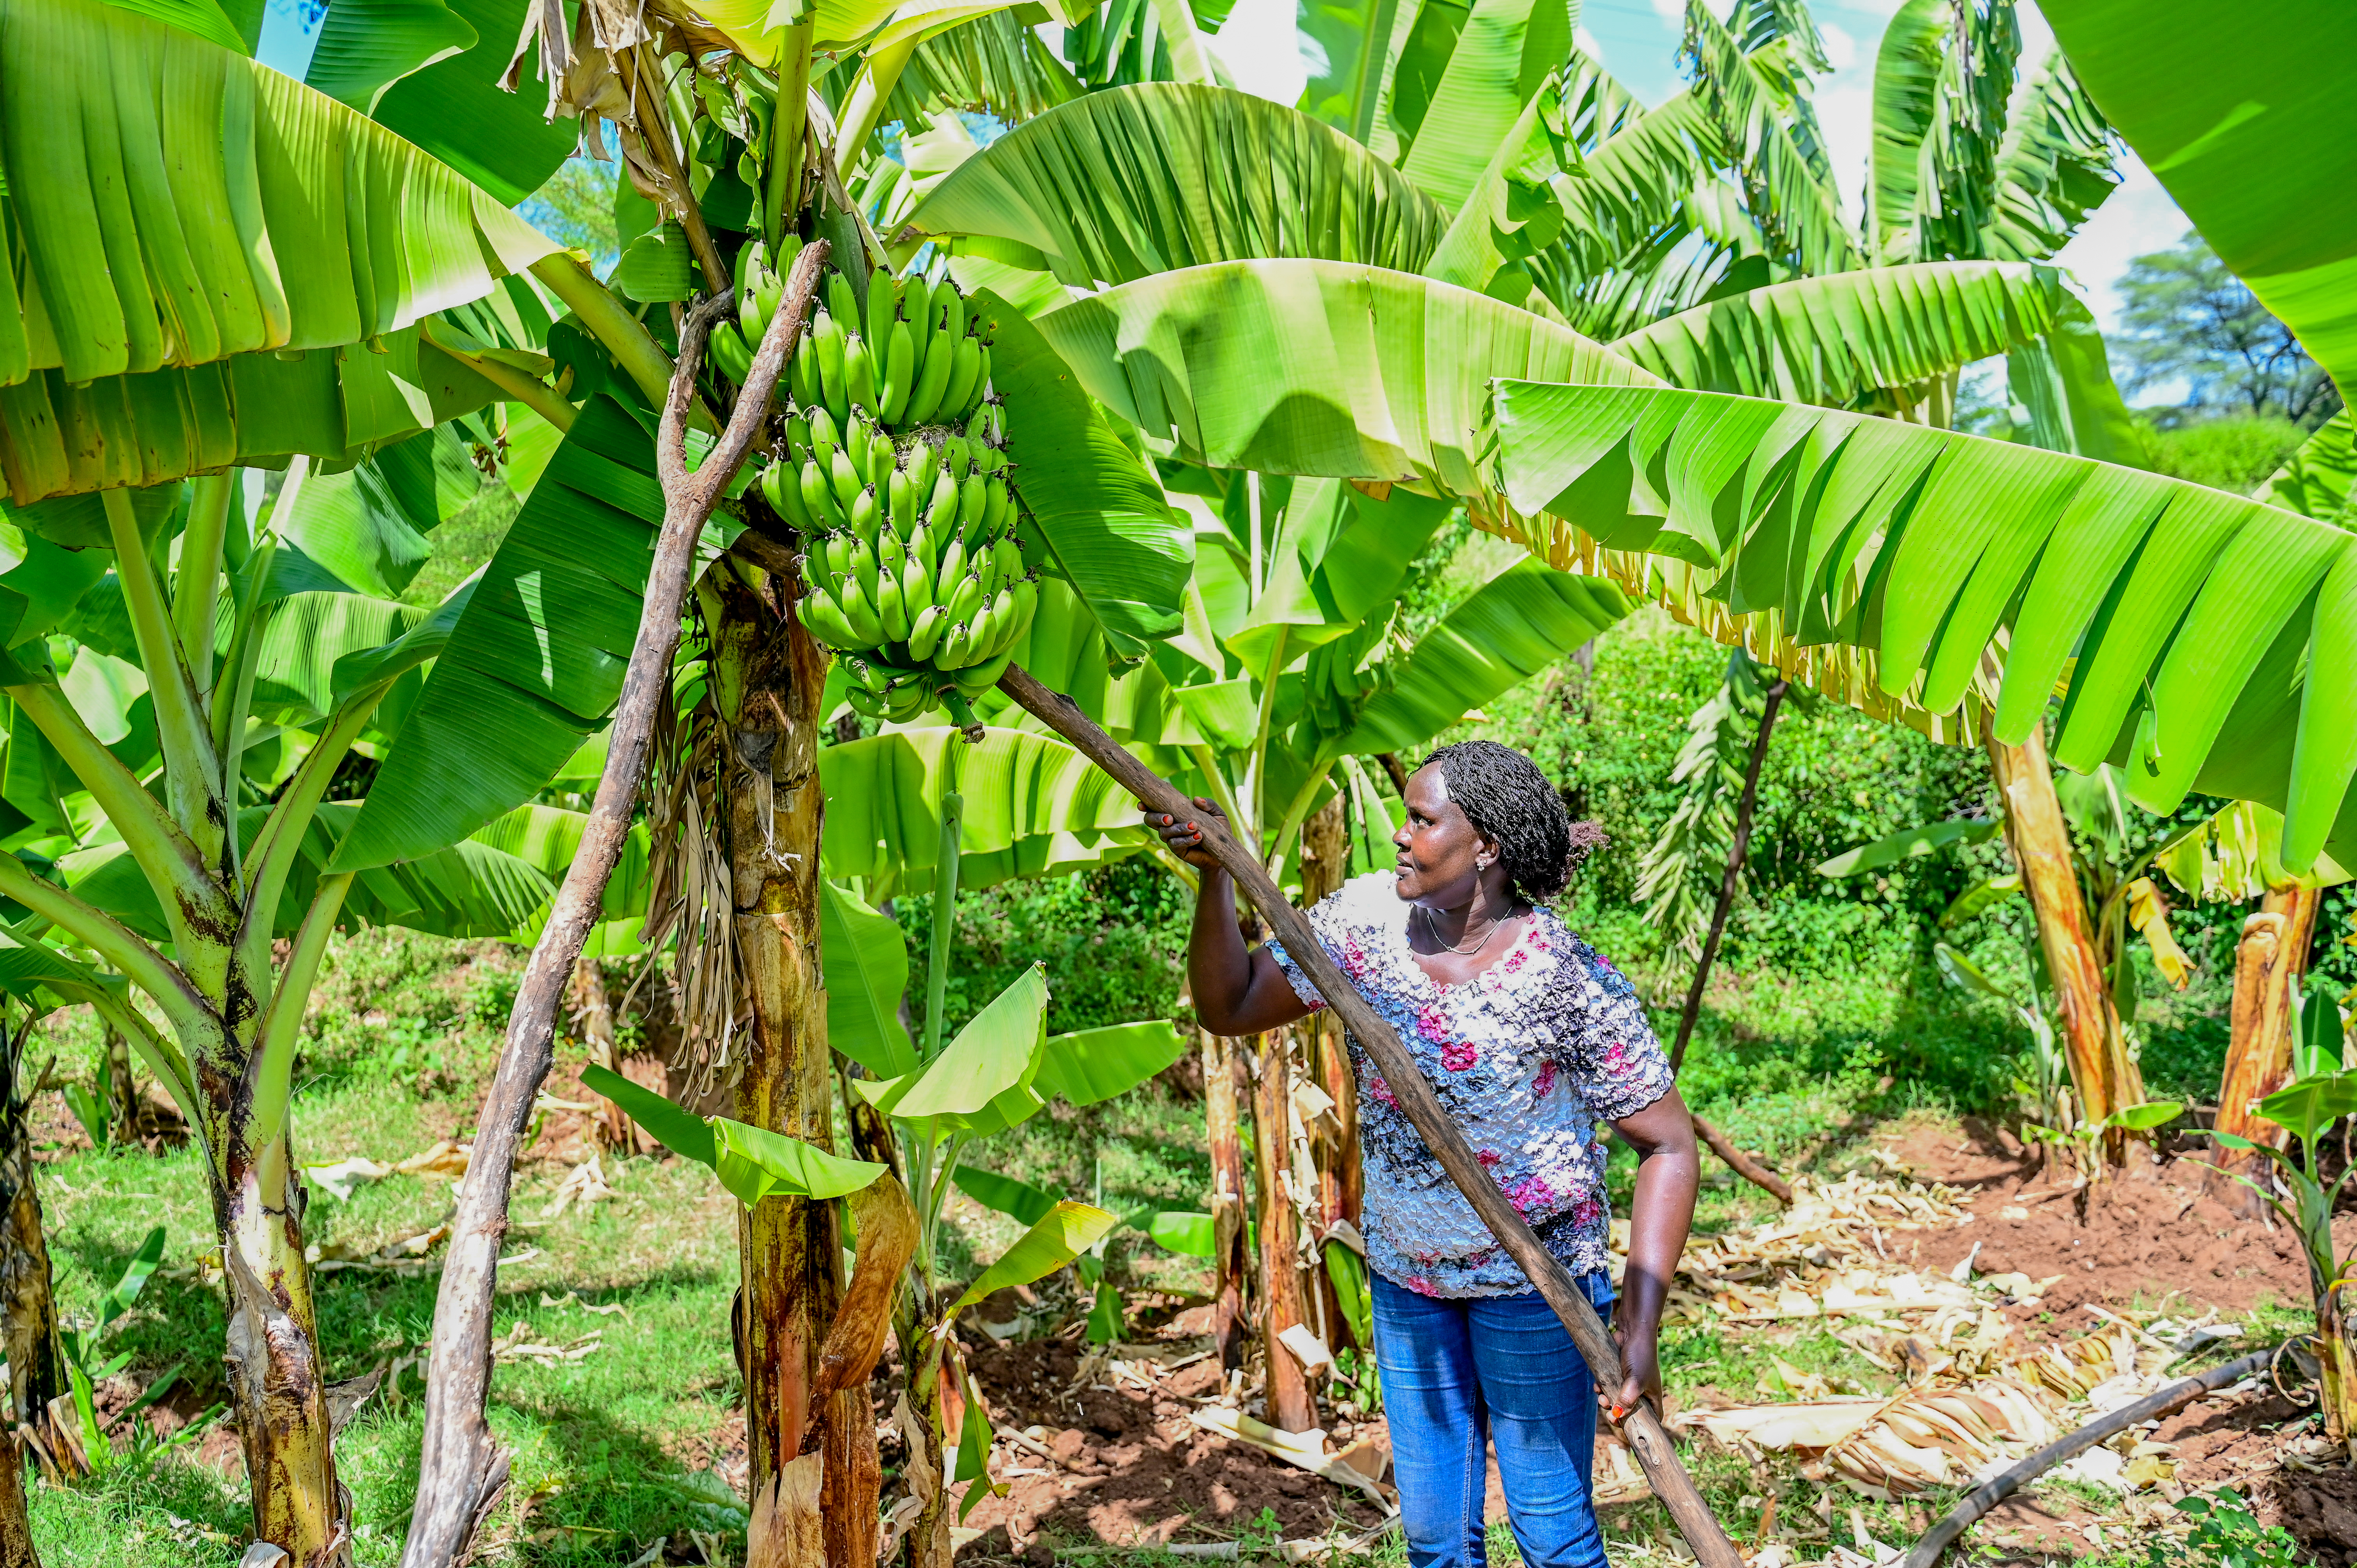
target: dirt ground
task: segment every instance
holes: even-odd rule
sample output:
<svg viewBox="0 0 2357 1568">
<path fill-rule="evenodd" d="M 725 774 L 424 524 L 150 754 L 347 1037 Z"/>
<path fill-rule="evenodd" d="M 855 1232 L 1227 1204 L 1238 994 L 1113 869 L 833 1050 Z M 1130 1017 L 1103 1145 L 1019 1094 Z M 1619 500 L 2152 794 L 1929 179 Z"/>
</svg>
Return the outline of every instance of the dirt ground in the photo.
<svg viewBox="0 0 2357 1568">
<path fill-rule="evenodd" d="M 980 1343 L 973 1360 L 1002 1430 L 1031 1431 L 1047 1449 L 1002 1470 L 1010 1494 L 979 1502 L 965 1525 L 981 1532 L 963 1554 L 1052 1562 L 1052 1543 L 1091 1540 L 1127 1545 L 1231 1537 L 1269 1509 L 1289 1538 L 1374 1522 L 1372 1505 L 1327 1482 L 1194 1425 L 1187 1412 L 1219 1389 L 1202 1307 L 1169 1302 L 1149 1339 L 1092 1357 L 1073 1327 L 1061 1338 Z M 2050 1173 L 2005 1131 L 1953 1124 L 1913 1127 L 1876 1142 L 1910 1176 L 1964 1190 L 1972 1223 L 1906 1236 L 1907 1260 L 1945 1272 L 1969 1256 L 1976 1273 L 2061 1276 L 2040 1300 L 2007 1309 L 2030 1340 L 2075 1337 L 2104 1324 L 2094 1309 L 2243 1314 L 2266 1301 L 2303 1305 L 2309 1283 L 2293 1236 L 2278 1223 L 2237 1213 L 2204 1192 L 2201 1167 L 2173 1157 L 2093 1190 L 2077 1189 L 2066 1172 Z M 2173 1447 L 2179 1490 L 2233 1486 L 2256 1503 L 2263 1522 L 2285 1524 L 2326 1568 L 2357 1568 L 2357 1477 L 2315 1434 L 2314 1407 L 2265 1389 L 2206 1399 L 2170 1416 L 2147 1438 Z M 2017 1558 L 2085 1553 L 2120 1543 L 2069 1493 L 2050 1490 L 2003 1503 L 1968 1538 Z M 1381 1418 L 1329 1431 L 1331 1448 L 1381 1437 Z M 2351 1216 L 2342 1246 L 2357 1245 L 2357 1216 Z"/>
</svg>

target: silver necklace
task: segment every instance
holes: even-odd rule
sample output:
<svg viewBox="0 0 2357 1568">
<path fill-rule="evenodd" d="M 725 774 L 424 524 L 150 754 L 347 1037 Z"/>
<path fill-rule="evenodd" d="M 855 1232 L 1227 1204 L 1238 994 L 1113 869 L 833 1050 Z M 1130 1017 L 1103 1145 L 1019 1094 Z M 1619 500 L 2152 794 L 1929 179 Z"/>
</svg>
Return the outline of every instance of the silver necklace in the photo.
<svg viewBox="0 0 2357 1568">
<path fill-rule="evenodd" d="M 1479 952 L 1495 934 L 1504 922 L 1501 920 L 1493 920 L 1479 940 L 1471 947 L 1457 947 L 1439 936 L 1436 920 L 1428 908 L 1419 905 L 1418 909 L 1426 918 L 1428 934 L 1448 950 L 1459 956 L 1471 956 Z"/>
</svg>

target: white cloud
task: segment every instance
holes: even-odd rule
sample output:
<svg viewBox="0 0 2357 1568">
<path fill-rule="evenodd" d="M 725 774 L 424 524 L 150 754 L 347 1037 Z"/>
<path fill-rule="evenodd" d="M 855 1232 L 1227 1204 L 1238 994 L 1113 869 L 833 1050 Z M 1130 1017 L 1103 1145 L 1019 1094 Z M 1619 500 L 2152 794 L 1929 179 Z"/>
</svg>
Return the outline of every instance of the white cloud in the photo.
<svg viewBox="0 0 2357 1568">
<path fill-rule="evenodd" d="M 1309 73 L 1301 57 L 1294 0 L 1239 0 L 1222 26 L 1206 41 L 1240 90 L 1289 106 L 1297 102 Z"/>
<path fill-rule="evenodd" d="M 1575 31 L 1575 43 L 1581 52 L 1591 61 L 1600 66 L 1604 63 L 1605 57 L 1603 48 L 1591 32 L 1584 26 L 1580 26 Z"/>
<path fill-rule="evenodd" d="M 1685 10 L 1684 0 L 1651 0 L 1652 7 L 1657 16 L 1683 29 Z"/>
<path fill-rule="evenodd" d="M 1833 24 L 1822 24 L 1819 30 L 1824 46 L 1826 55 L 1835 72 L 1839 73 L 1849 70 L 1857 60 L 1857 52 L 1856 41 L 1848 32 Z"/>
</svg>

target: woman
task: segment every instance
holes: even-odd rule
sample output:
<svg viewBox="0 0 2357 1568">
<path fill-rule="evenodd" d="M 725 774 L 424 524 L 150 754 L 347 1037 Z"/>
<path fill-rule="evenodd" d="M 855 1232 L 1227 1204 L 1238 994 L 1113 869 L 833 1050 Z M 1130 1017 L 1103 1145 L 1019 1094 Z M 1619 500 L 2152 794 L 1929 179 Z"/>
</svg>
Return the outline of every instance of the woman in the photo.
<svg viewBox="0 0 2357 1568">
<path fill-rule="evenodd" d="M 1355 878 L 1309 915 L 1322 946 L 1398 1033 L 1491 1175 L 1602 1313 L 1613 1308 L 1599 1123 L 1607 1122 L 1640 1155 L 1624 1294 L 1613 1315 L 1628 1375 L 1609 1394 L 1598 1390 L 1565 1328 L 1453 1186 L 1353 1040 L 1379 1367 L 1411 1563 L 1415 1568 L 1480 1568 L 1484 1563 L 1484 1435 L 1493 1439 L 1512 1530 L 1531 1568 L 1607 1568 L 1588 1485 L 1598 1402 L 1628 1407 L 1660 1391 L 1656 1338 L 1664 1294 L 1691 1220 L 1699 1174 L 1690 1120 L 1630 983 L 1546 909 L 1600 833 L 1592 824 L 1573 825 L 1551 785 L 1524 755 L 1477 740 L 1437 749 L 1407 781 L 1395 870 Z M 1204 847 L 1200 824 L 1155 812 L 1148 820 L 1174 853 L 1203 871 L 1190 942 L 1191 994 L 1202 1026 L 1229 1036 L 1259 1033 L 1296 1021 L 1325 1004 L 1278 943 L 1249 951 L 1237 928 L 1232 884 Z"/>
</svg>

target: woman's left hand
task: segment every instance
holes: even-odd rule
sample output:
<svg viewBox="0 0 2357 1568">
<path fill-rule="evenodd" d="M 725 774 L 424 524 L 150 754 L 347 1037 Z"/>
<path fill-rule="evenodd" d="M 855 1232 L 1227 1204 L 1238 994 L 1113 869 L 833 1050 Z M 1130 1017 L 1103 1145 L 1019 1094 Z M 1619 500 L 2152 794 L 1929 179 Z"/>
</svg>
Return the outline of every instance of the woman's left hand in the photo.
<svg viewBox="0 0 2357 1568">
<path fill-rule="evenodd" d="M 1658 1327 L 1649 1324 L 1632 1324 L 1625 1327 L 1615 1326 L 1614 1336 L 1620 1348 L 1626 1375 L 1617 1392 L 1598 1389 L 1598 1403 L 1609 1420 L 1618 1421 L 1644 1399 L 1651 1399 L 1658 1409 L 1663 1388 L 1658 1358 Z"/>
</svg>

